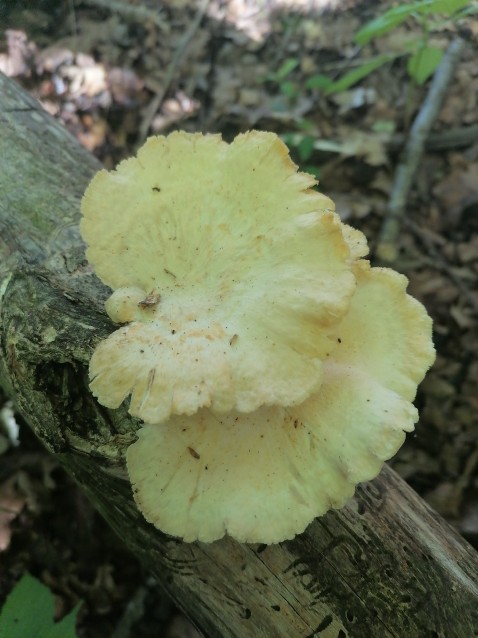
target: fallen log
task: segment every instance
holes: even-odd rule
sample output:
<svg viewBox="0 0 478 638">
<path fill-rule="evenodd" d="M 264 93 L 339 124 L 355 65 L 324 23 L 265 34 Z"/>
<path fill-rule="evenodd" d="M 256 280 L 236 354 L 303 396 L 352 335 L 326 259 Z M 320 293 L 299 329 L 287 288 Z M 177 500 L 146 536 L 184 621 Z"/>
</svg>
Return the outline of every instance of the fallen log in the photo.
<svg viewBox="0 0 478 638">
<path fill-rule="evenodd" d="M 478 634 L 478 556 L 473 549 L 387 466 L 376 480 L 358 486 L 355 497 L 341 511 L 332 511 L 317 520 L 293 540 L 270 546 L 240 544 L 228 538 L 209 544 L 187 544 L 162 534 L 144 520 L 134 504 L 123 458 L 139 424 L 122 409 L 110 411 L 98 404 L 88 389 L 87 365 L 95 344 L 115 329 L 102 307 L 109 292 L 94 275 L 84 258 L 84 247 L 78 231 L 79 203 L 86 185 L 100 165 L 28 95 L 8 79 L 0 75 L 0 383 L 43 444 L 72 475 L 110 525 L 159 580 L 170 596 L 207 637 L 229 638 L 396 637 L 467 638 Z"/>
</svg>

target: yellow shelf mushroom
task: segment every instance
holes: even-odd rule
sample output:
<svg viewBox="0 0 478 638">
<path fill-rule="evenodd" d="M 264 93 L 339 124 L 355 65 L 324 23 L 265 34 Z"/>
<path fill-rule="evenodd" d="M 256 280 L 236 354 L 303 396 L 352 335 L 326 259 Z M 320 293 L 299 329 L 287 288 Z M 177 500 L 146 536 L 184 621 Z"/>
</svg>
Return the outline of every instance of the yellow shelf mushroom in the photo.
<svg viewBox="0 0 478 638">
<path fill-rule="evenodd" d="M 341 223 L 331 200 L 312 189 L 314 178 L 299 172 L 276 134 L 252 131 L 227 144 L 217 135 L 179 133 L 150 138 L 134 158 L 122 162 L 114 172 L 100 171 L 90 184 L 83 198 L 81 232 L 88 246 L 87 257 L 99 278 L 114 290 L 105 307 L 113 322 L 126 324 L 97 346 L 90 361 L 91 388 L 101 404 L 115 409 L 131 394 L 129 412 L 145 422 L 127 453 L 127 465 L 136 501 L 145 518 L 163 531 L 188 541 L 214 541 L 227 533 L 242 542 L 276 543 L 300 533 L 314 517 L 345 503 L 358 482 L 376 477 L 383 462 L 395 453 L 418 418 L 412 402 L 417 386 L 434 359 L 430 320 L 423 306 L 406 294 L 406 278 L 389 269 L 371 268 L 366 260 L 367 245 L 363 234 Z"/>
</svg>

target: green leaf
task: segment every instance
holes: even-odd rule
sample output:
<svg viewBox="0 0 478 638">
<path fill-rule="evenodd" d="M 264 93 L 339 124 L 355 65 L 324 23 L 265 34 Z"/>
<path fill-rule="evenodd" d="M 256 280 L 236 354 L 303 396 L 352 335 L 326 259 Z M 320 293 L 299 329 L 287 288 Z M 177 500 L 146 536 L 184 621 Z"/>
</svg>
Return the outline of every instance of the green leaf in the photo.
<svg viewBox="0 0 478 638">
<path fill-rule="evenodd" d="M 407 4 L 402 4 L 385 12 L 385 13 L 369 22 L 356 33 L 355 38 L 356 43 L 360 45 L 364 45 L 374 38 L 382 35 L 388 32 L 409 18 L 412 14 L 417 12 L 423 3 L 418 2 Z"/>
<path fill-rule="evenodd" d="M 349 88 L 361 80 L 380 67 L 394 59 L 400 55 L 404 55 L 404 53 L 400 54 L 383 54 L 376 57 L 357 68 L 347 73 L 341 78 L 330 85 L 326 90 L 326 94 L 334 93 L 343 91 Z"/>
<path fill-rule="evenodd" d="M 332 83 L 333 85 L 333 80 L 327 76 L 322 74 L 318 74 L 308 78 L 305 83 L 306 89 L 327 89 Z"/>
<path fill-rule="evenodd" d="M 306 131 L 311 129 L 315 129 L 316 127 L 315 123 L 313 121 L 303 118 L 297 122 L 297 128 L 303 131 Z"/>
<path fill-rule="evenodd" d="M 302 171 L 312 174 L 317 180 L 320 176 L 320 168 L 317 166 L 310 165 L 306 165 L 302 167 L 301 168 Z"/>
<path fill-rule="evenodd" d="M 286 78 L 299 64 L 299 60 L 295 58 L 287 58 L 284 62 L 279 69 L 273 76 L 276 81 L 280 81 Z"/>
<path fill-rule="evenodd" d="M 459 14 L 454 16 L 454 19 L 458 20 L 468 16 L 471 15 L 478 13 L 478 6 L 468 6 L 459 12 Z"/>
<path fill-rule="evenodd" d="M 444 14 L 448 16 L 452 15 L 463 8 L 470 3 L 470 0 L 429 0 L 431 1 L 420 3 L 424 6 L 420 9 L 420 13 L 427 14 L 434 13 Z"/>
<path fill-rule="evenodd" d="M 76 627 L 77 615 L 80 607 L 79 603 L 71 612 L 60 621 L 54 624 L 44 638 L 77 638 Z"/>
<path fill-rule="evenodd" d="M 392 120 L 379 120 L 374 121 L 372 125 L 371 130 L 376 133 L 383 134 L 390 134 L 390 135 L 394 133 L 396 129 L 396 123 Z"/>
<path fill-rule="evenodd" d="M 281 135 L 281 138 L 286 145 L 290 148 L 294 146 L 294 133 L 290 132 Z"/>
<path fill-rule="evenodd" d="M 437 47 L 429 46 L 418 50 L 408 59 L 407 68 L 409 74 L 415 81 L 419 85 L 423 84 L 434 72 L 440 63 L 444 54 L 443 50 Z"/>
<path fill-rule="evenodd" d="M 299 90 L 297 85 L 294 83 L 290 81 L 285 81 L 280 83 L 279 87 L 282 94 L 290 98 L 294 98 L 295 97 L 299 94 Z"/>
<path fill-rule="evenodd" d="M 356 33 L 355 38 L 356 43 L 360 45 L 364 45 L 374 38 L 383 35 L 398 26 L 414 14 L 428 15 L 432 13 L 438 13 L 448 15 L 452 15 L 464 7 L 469 4 L 470 0 L 423 0 L 418 2 L 402 4 L 387 11 L 380 16 L 369 22 Z"/>
<path fill-rule="evenodd" d="M 76 638 L 75 625 L 79 606 L 59 622 L 55 623 L 53 619 L 54 613 L 54 597 L 48 588 L 29 574 L 25 574 L 11 591 L 0 613 L 0 638 Z"/>
<path fill-rule="evenodd" d="M 300 141 L 297 147 L 299 156 L 302 162 L 307 162 L 310 158 L 313 153 L 315 140 L 313 136 L 305 135 Z"/>
</svg>

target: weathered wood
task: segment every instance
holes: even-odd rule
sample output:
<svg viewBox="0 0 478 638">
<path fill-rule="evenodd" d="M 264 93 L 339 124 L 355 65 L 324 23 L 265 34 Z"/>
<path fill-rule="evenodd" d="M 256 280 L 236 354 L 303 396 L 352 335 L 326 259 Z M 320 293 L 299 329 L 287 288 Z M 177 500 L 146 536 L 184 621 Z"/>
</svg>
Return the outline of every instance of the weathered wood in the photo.
<svg viewBox="0 0 478 638">
<path fill-rule="evenodd" d="M 0 382 L 43 443 L 73 475 L 114 530 L 149 567 L 177 603 L 207 636 L 243 638 L 370 637 L 420 638 L 425 637 L 467 638 L 478 634 L 478 555 L 392 471 L 385 467 L 378 479 L 360 486 L 355 497 L 346 507 L 316 520 L 297 539 L 274 546 L 241 545 L 228 538 L 211 544 L 186 544 L 165 536 L 144 521 L 134 505 L 123 464 L 124 451 L 138 425 L 124 410 L 109 411 L 96 403 L 87 387 L 87 365 L 94 345 L 114 329 L 102 306 L 108 292 L 88 268 L 78 228 L 79 200 L 87 183 L 99 164 L 15 84 L 0 76 Z"/>
</svg>

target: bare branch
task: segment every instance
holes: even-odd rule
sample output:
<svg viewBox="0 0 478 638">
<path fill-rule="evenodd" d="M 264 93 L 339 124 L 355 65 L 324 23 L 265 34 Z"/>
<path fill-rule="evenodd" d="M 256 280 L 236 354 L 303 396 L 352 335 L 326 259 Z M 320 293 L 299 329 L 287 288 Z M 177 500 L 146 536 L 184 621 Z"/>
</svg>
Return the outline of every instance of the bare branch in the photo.
<svg viewBox="0 0 478 638">
<path fill-rule="evenodd" d="M 390 263 L 394 262 L 398 254 L 397 241 L 408 196 L 420 161 L 423 154 L 426 140 L 433 124 L 440 110 L 449 84 L 461 55 L 465 42 L 461 38 L 457 38 L 452 41 L 435 74 L 428 94 L 411 128 L 401 161 L 398 166 L 386 214 L 380 234 L 376 251 L 377 257 L 381 262 Z"/>
</svg>

